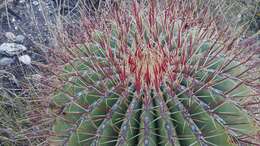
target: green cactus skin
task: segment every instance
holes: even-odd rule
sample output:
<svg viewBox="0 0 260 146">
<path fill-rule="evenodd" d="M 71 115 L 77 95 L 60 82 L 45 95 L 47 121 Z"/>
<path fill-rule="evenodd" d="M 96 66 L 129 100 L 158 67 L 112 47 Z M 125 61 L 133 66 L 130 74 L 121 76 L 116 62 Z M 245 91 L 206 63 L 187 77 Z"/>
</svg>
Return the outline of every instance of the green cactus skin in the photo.
<svg viewBox="0 0 260 146">
<path fill-rule="evenodd" d="M 54 135 L 49 140 L 52 145 L 85 146 L 173 146 L 233 146 L 245 141 L 245 137 L 254 135 L 260 130 L 254 119 L 237 101 L 244 101 L 256 93 L 246 82 L 246 75 L 247 67 L 238 60 L 233 39 L 226 40 L 226 29 L 219 32 L 214 28 L 214 19 L 210 19 L 206 12 L 195 14 L 192 5 L 180 0 L 176 0 L 171 3 L 163 4 L 152 1 L 142 3 L 132 2 L 130 10 L 123 5 L 112 10 L 112 15 L 104 17 L 103 27 L 89 27 L 89 37 L 86 42 L 69 50 L 74 59 L 65 65 L 63 72 L 56 76 L 62 84 L 57 89 L 53 95 L 52 101 L 60 110 L 62 114 L 57 114 L 53 128 Z"/>
</svg>

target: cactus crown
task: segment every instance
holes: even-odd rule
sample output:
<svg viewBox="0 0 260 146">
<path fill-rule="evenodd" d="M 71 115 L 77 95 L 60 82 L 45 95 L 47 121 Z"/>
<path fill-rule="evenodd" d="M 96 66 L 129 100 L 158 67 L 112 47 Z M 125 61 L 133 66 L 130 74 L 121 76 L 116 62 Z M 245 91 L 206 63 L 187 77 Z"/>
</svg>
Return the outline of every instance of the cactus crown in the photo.
<svg viewBox="0 0 260 146">
<path fill-rule="evenodd" d="M 169 2 L 143 1 L 139 3 L 135 1 L 128 5 L 123 4 L 114 8 L 95 25 L 88 19 L 83 22 L 86 28 L 84 42 L 67 49 L 73 59 L 65 65 L 63 73 L 56 75 L 62 86 L 58 87 L 52 98 L 54 103 L 61 108 L 53 128 L 54 135 L 50 141 L 56 145 L 69 145 L 73 146 L 82 145 L 143 145 L 147 146 L 158 145 L 236 145 L 243 142 L 257 131 L 257 126 L 250 116 L 233 98 L 246 102 L 248 100 L 242 97 L 252 97 L 256 92 L 249 86 L 251 82 L 245 75 L 249 69 L 245 66 L 246 61 L 239 60 L 237 54 L 241 52 L 235 46 L 236 38 L 229 37 L 227 29 L 219 31 L 215 25 L 214 20 L 208 16 L 206 10 L 199 12 L 195 11 L 194 4 L 179 0 Z M 130 4 L 132 8 L 127 8 Z"/>
</svg>

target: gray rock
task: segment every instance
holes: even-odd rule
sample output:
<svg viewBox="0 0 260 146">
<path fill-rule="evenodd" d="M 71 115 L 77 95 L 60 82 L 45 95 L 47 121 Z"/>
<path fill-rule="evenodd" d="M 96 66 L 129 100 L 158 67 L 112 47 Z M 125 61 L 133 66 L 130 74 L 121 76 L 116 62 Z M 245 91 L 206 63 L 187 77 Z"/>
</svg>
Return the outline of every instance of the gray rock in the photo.
<svg viewBox="0 0 260 146">
<path fill-rule="evenodd" d="M 14 59 L 12 58 L 6 57 L 4 57 L 0 59 L 0 66 L 4 66 L 9 65 L 14 62 Z"/>
<path fill-rule="evenodd" d="M 6 32 L 5 35 L 5 37 L 9 40 L 15 40 L 16 37 L 14 33 L 10 32 Z"/>
<path fill-rule="evenodd" d="M 16 42 L 23 43 L 23 42 L 25 38 L 23 35 L 17 35 L 15 39 Z"/>
<path fill-rule="evenodd" d="M 2 43 L 4 44 L 0 45 L 0 54 L 4 54 L 12 56 L 20 54 L 22 52 L 27 50 L 27 49 L 24 45 L 13 43 Z"/>
<path fill-rule="evenodd" d="M 31 57 L 28 55 L 23 55 L 19 57 L 18 56 L 18 60 L 23 63 L 27 65 L 30 65 L 31 63 Z"/>
</svg>

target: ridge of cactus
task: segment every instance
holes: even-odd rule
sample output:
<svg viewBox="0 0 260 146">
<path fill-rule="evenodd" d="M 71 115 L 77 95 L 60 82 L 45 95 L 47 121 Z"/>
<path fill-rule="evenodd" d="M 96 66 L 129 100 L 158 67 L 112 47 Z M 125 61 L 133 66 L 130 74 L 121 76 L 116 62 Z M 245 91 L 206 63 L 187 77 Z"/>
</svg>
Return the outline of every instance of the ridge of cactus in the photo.
<svg viewBox="0 0 260 146">
<path fill-rule="evenodd" d="M 189 1 L 176 0 L 163 2 L 159 1 L 142 1 L 138 2 L 135 0 L 129 3 L 123 2 L 117 4 L 106 13 L 101 16 L 97 21 L 86 18 L 82 23 L 85 29 L 84 42 L 76 44 L 72 47 L 65 47 L 72 59 L 64 65 L 61 72 L 54 74 L 59 83 L 52 95 L 52 102 L 60 112 L 54 112 L 56 117 L 52 131 L 53 135 L 49 140 L 52 145 L 85 146 L 156 146 L 160 145 L 164 146 L 233 146 L 242 144 L 255 145 L 250 140 L 259 130 L 259 125 L 252 115 L 244 109 L 241 103 L 245 103 L 252 97 L 258 95 L 252 85 L 254 81 L 249 78 L 247 73 L 251 68 L 245 64 L 254 54 L 243 60 L 238 57 L 242 50 L 236 44 L 238 38 L 229 35 L 228 27 L 221 29 L 216 28 L 215 19 L 209 16 L 206 9 L 199 11 L 195 9 L 195 1 Z"/>
</svg>

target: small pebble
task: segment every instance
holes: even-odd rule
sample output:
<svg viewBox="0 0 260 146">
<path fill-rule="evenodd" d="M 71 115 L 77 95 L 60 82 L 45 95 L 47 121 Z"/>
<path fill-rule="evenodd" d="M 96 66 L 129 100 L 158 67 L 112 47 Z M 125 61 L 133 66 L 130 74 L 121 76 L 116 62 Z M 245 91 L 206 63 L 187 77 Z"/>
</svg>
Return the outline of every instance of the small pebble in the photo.
<svg viewBox="0 0 260 146">
<path fill-rule="evenodd" d="M 22 43 L 24 41 L 25 37 L 22 35 L 17 35 L 15 39 L 16 42 Z"/>
<path fill-rule="evenodd" d="M 39 4 L 39 2 L 38 1 L 34 1 L 31 3 L 35 6 L 38 6 Z"/>
<path fill-rule="evenodd" d="M 0 45 L 0 54 L 3 54 L 11 56 L 20 54 L 22 52 L 28 49 L 23 45 L 14 43 L 4 43 Z"/>
<path fill-rule="evenodd" d="M 6 32 L 5 35 L 5 37 L 9 40 L 14 40 L 16 37 L 14 33 L 10 32 Z"/>
<path fill-rule="evenodd" d="M 14 18 L 12 18 L 11 21 L 14 22 L 17 20 Z"/>
<path fill-rule="evenodd" d="M 24 56 L 20 56 L 18 59 L 19 61 L 27 65 L 30 65 L 31 63 L 31 59 L 29 55 L 22 55 Z"/>
<path fill-rule="evenodd" d="M 0 66 L 4 66 L 9 65 L 12 63 L 13 63 L 14 59 L 12 58 L 6 57 L 4 57 L 0 59 Z"/>
<path fill-rule="evenodd" d="M 147 146 L 148 146 L 149 142 L 148 139 L 145 139 L 144 141 L 144 145 Z"/>
</svg>

